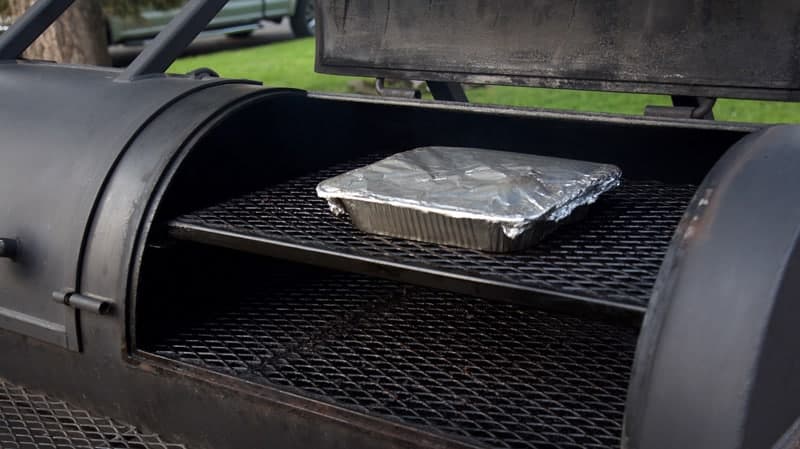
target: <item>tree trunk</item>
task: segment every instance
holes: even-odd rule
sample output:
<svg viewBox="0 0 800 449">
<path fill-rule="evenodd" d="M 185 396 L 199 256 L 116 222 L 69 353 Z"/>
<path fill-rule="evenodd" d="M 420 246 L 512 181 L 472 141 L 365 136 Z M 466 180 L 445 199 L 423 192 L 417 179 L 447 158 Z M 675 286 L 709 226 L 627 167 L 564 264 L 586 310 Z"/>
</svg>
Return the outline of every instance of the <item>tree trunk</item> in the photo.
<svg viewBox="0 0 800 449">
<path fill-rule="evenodd" d="M 68 63 L 99 65 L 110 65 L 111 61 L 107 45 L 106 29 L 101 8 L 98 0 L 76 0 L 74 4 L 46 31 L 31 46 L 23 55 L 27 59 L 46 60 Z M 10 13 L 14 18 L 24 12 L 36 0 L 9 0 Z"/>
</svg>

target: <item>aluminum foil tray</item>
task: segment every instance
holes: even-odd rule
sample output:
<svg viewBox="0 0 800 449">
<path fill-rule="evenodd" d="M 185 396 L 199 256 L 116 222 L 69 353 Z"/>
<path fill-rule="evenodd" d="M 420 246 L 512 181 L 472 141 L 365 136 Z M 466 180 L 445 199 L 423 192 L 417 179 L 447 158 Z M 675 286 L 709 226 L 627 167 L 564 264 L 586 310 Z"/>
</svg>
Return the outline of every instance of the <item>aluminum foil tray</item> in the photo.
<svg viewBox="0 0 800 449">
<path fill-rule="evenodd" d="M 335 215 L 349 215 L 354 225 L 365 232 L 493 252 L 510 252 L 531 246 L 569 219 L 579 218 L 580 213 L 603 193 L 617 186 L 621 177 L 620 169 L 612 165 L 516 153 L 470 148 L 442 147 L 424 147 L 397 154 L 374 163 L 325 180 L 317 186 L 317 194 L 327 200 Z"/>
</svg>

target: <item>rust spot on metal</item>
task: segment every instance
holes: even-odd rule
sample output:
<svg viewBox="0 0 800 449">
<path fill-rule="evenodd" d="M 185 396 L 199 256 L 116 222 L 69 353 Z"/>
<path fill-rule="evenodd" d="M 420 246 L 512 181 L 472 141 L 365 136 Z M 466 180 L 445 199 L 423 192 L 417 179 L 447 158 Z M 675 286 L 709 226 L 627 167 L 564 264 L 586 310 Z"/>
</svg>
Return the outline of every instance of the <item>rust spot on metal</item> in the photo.
<svg viewBox="0 0 800 449">
<path fill-rule="evenodd" d="M 711 198 L 716 190 L 712 187 L 708 187 L 703 192 L 703 196 L 698 201 L 692 212 L 691 218 L 687 226 L 683 236 L 684 240 L 688 240 L 692 239 L 709 220 L 708 219 L 709 214 L 706 211 L 707 207 L 711 204 Z"/>
</svg>

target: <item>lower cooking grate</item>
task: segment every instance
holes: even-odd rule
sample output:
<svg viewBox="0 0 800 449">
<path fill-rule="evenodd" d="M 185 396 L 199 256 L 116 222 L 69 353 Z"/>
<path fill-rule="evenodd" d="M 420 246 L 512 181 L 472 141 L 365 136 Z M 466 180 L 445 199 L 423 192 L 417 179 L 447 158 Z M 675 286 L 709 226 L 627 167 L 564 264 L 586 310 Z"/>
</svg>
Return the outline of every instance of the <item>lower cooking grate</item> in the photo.
<svg viewBox="0 0 800 449">
<path fill-rule="evenodd" d="M 132 426 L 114 421 L 109 418 L 92 416 L 89 412 L 74 408 L 64 402 L 51 399 L 43 395 L 31 393 L 0 378 L 0 448 L 7 449 L 184 449 L 183 445 L 166 443 L 156 435 L 141 433 Z"/>
<path fill-rule="evenodd" d="M 239 299 L 213 296 L 215 304 L 227 304 L 227 311 L 177 327 L 174 333 L 143 349 L 162 356 L 259 383 L 274 385 L 320 400 L 422 428 L 485 447 L 554 449 L 619 448 L 626 391 L 637 335 L 634 329 L 526 309 L 517 305 L 492 303 L 479 299 L 350 274 L 315 271 L 311 274 L 277 275 L 266 272 L 259 282 L 262 286 Z"/>
<path fill-rule="evenodd" d="M 675 229 L 696 188 L 688 185 L 669 185 L 652 181 L 625 181 L 621 187 L 603 197 L 592 209 L 588 218 L 580 223 L 564 227 L 531 250 L 512 254 L 494 254 L 365 234 L 355 229 L 345 220 L 332 216 L 325 202 L 316 197 L 315 186 L 322 180 L 370 162 L 379 156 L 373 156 L 329 168 L 182 216 L 170 223 L 171 233 L 176 238 L 204 242 L 267 255 L 401 280 L 461 292 L 481 291 L 481 296 L 499 299 L 548 300 L 557 299 L 562 304 L 599 304 L 606 307 L 644 312 L 658 272 Z M 383 267 L 377 270 L 368 268 L 374 265 Z"/>
</svg>

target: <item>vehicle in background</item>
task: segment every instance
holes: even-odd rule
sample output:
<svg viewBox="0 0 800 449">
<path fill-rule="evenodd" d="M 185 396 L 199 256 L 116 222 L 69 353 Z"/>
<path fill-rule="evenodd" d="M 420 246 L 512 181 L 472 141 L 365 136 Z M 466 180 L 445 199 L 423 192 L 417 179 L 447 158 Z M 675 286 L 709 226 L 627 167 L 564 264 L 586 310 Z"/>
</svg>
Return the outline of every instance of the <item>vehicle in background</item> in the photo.
<svg viewBox="0 0 800 449">
<path fill-rule="evenodd" d="M 0 34 L 7 30 L 13 21 L 13 18 L 8 16 L 0 15 Z"/>
<path fill-rule="evenodd" d="M 223 34 L 236 38 L 249 36 L 260 27 L 263 21 L 279 22 L 285 17 L 289 18 L 293 32 L 298 37 L 311 36 L 315 32 L 314 0 L 229 0 L 207 29 L 206 34 Z M 179 11 L 178 7 L 169 9 L 147 8 L 132 16 L 118 16 L 107 12 L 107 26 L 109 44 L 113 44 L 144 40 L 154 37 Z"/>
<path fill-rule="evenodd" d="M 310 36 L 314 34 L 315 28 L 314 0 L 230 0 L 212 21 L 204 34 L 223 34 L 236 38 L 247 37 L 260 27 L 264 21 L 272 21 L 278 23 L 285 17 L 289 18 L 293 33 L 298 37 Z M 178 12 L 180 8 L 163 9 L 148 7 L 133 15 L 117 15 L 111 11 L 105 10 L 108 45 L 123 43 L 138 42 L 155 37 Z M 0 34 L 4 31 L 13 20 L 10 18 L 0 17 Z"/>
</svg>

